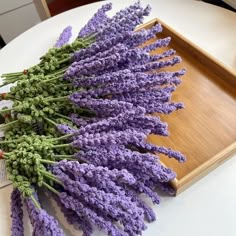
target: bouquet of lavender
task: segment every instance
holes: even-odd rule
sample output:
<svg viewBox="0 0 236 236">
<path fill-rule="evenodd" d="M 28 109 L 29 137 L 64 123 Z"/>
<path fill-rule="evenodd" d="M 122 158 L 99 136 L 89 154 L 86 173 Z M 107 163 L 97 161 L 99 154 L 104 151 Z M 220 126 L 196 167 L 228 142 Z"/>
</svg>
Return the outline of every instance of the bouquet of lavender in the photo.
<svg viewBox="0 0 236 236">
<path fill-rule="evenodd" d="M 147 30 L 134 31 L 135 27 L 143 22 L 143 18 L 150 13 L 150 7 L 143 8 L 138 2 L 110 17 L 105 13 L 113 7 L 110 3 L 102 6 L 82 29 L 73 43 L 67 44 L 73 31 L 70 26 L 64 29 L 54 47 L 40 58 L 40 63 L 22 72 L 3 74 L 4 80 L 2 86 L 16 82 L 8 94 L 2 94 L 2 99 L 13 100 L 13 108 L 5 108 L 0 111 L 6 122 L 1 127 L 5 132 L 5 137 L 0 143 L 2 149 L 0 158 L 5 158 L 9 178 L 13 183 L 14 188 L 11 199 L 12 209 L 12 236 L 24 236 L 22 203 L 26 204 L 28 212 L 33 228 L 33 236 L 49 235 L 64 235 L 56 219 L 43 210 L 37 192 L 42 188 L 50 192 L 70 224 L 83 231 L 83 235 L 90 236 L 96 227 L 110 235 L 130 236 L 141 235 L 146 228 L 145 221 L 151 222 L 156 219 L 155 213 L 139 196 L 144 193 L 155 204 L 159 204 L 160 198 L 156 191 L 157 188 L 170 194 L 175 193 L 167 183 L 176 176 L 173 170 L 162 165 L 156 154 L 163 154 L 180 162 L 184 162 L 185 158 L 181 153 L 170 148 L 150 144 L 146 141 L 149 134 L 165 136 L 169 135 L 167 124 L 157 115 L 151 113 L 168 114 L 184 107 L 182 103 L 170 101 L 172 93 L 181 82 L 180 77 L 186 73 L 184 69 L 172 72 L 162 69 L 176 64 L 181 61 L 173 49 L 168 49 L 158 54 L 149 53 L 159 48 L 167 47 L 170 41 L 170 37 L 155 40 L 156 34 L 162 31 L 162 26 L 158 24 Z M 143 46 L 147 40 L 152 40 L 153 43 Z"/>
</svg>

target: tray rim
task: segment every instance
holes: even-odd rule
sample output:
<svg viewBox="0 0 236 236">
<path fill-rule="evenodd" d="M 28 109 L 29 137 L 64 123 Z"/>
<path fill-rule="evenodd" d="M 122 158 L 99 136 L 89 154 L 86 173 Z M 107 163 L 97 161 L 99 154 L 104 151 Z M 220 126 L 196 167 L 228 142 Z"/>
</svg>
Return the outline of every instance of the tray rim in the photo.
<svg viewBox="0 0 236 236">
<path fill-rule="evenodd" d="M 210 172 L 219 166 L 232 157 L 236 154 L 236 141 L 231 144 L 222 150 L 205 162 L 196 168 L 180 179 L 176 178 L 170 181 L 171 186 L 175 189 L 177 195 L 185 190 L 193 184 L 205 176 Z M 204 50 L 182 35 L 169 26 L 157 17 L 152 20 L 147 22 L 148 23 L 143 24 L 136 29 L 138 31 L 144 28 L 149 28 L 154 25 L 158 23 L 162 25 L 163 29 L 168 31 L 175 35 L 175 37 L 180 38 L 185 43 L 186 47 L 191 47 L 195 52 L 197 51 L 204 60 L 209 60 L 212 65 L 217 67 L 217 69 L 224 73 L 227 78 L 231 82 L 236 84 L 236 72 L 233 71 L 227 66 L 214 57 Z M 165 165 L 164 163 L 161 164 Z"/>
</svg>

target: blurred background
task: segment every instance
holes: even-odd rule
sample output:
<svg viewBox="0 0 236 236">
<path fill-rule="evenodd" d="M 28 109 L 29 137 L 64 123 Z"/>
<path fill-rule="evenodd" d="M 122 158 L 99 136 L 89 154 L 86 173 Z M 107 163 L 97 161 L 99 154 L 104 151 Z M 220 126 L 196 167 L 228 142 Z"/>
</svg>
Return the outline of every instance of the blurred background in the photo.
<svg viewBox="0 0 236 236">
<path fill-rule="evenodd" d="M 0 0 L 0 49 L 20 34 L 42 21 L 46 19 L 71 9 L 77 7 L 99 1 L 100 0 Z M 232 11 L 236 11 L 236 0 L 202 0 L 205 2 L 226 8 Z"/>
</svg>

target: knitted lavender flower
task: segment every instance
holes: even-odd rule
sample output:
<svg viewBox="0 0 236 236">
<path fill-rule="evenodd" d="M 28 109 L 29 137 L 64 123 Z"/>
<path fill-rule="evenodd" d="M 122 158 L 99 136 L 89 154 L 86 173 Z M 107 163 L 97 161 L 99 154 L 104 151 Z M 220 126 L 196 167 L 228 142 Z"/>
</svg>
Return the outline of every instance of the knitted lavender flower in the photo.
<svg viewBox="0 0 236 236">
<path fill-rule="evenodd" d="M 106 73 L 99 76 L 89 77 L 82 77 L 74 78 L 73 81 L 73 85 L 76 87 L 85 87 L 100 86 L 104 87 L 104 85 L 108 85 L 108 87 L 110 83 L 122 83 L 127 81 L 128 80 L 137 80 L 144 79 L 148 82 L 150 77 L 151 78 L 155 78 L 155 81 L 156 85 L 172 84 L 177 85 L 180 83 L 180 79 L 178 77 L 182 76 L 184 74 L 184 70 L 179 71 L 175 72 L 161 72 L 149 74 L 141 72 L 133 73 L 128 69 L 123 69 L 125 70 L 120 70 L 113 72 Z"/>
<path fill-rule="evenodd" d="M 73 134 L 78 132 L 78 130 L 77 129 L 73 129 L 73 128 L 67 125 L 63 124 L 58 124 L 57 127 L 58 131 L 63 134 Z"/>
<path fill-rule="evenodd" d="M 96 116 L 101 117 L 110 117 L 115 116 L 127 110 L 128 110 L 132 109 L 133 105 L 129 103 L 120 101 L 112 101 L 108 99 L 95 99 L 87 97 L 88 98 L 82 98 L 80 93 L 73 93 L 70 97 L 70 101 L 74 104 L 79 107 L 86 108 L 96 113 Z"/>
<path fill-rule="evenodd" d="M 67 26 L 62 32 L 59 37 L 59 38 L 56 43 L 55 46 L 55 47 L 59 48 L 66 44 L 70 39 L 72 35 L 72 28 L 71 26 Z"/>
<path fill-rule="evenodd" d="M 78 229 L 83 231 L 83 236 L 91 236 L 93 231 L 93 229 L 91 223 L 84 217 L 78 216 L 75 211 L 72 210 L 65 207 L 62 202 L 61 202 L 59 197 L 54 194 L 52 194 L 52 195 L 60 208 L 60 209 L 64 215 L 67 220 L 68 223 L 74 226 L 75 229 Z"/>
<path fill-rule="evenodd" d="M 54 166 L 53 171 L 64 185 L 64 188 L 70 193 L 77 197 L 80 201 L 90 205 L 94 209 L 99 212 L 110 217 L 115 221 L 119 221 L 124 227 L 124 231 L 128 233 L 128 235 L 139 235 L 146 228 L 143 222 L 143 212 L 135 203 L 131 201 L 131 199 L 123 194 L 118 195 L 119 192 L 116 191 L 116 194 L 110 193 L 110 191 L 106 191 L 100 190 L 101 187 L 98 182 L 94 186 L 94 181 L 90 182 L 86 182 L 87 178 L 91 179 L 92 178 L 100 178 L 109 184 L 110 184 L 108 188 L 112 188 L 112 186 L 116 186 L 111 181 L 112 178 L 119 179 L 116 175 L 120 176 L 121 172 L 116 171 L 116 174 L 108 170 L 101 167 L 99 169 L 93 165 L 81 164 L 77 162 L 69 162 L 63 161 L 58 164 Z M 132 176 L 129 176 L 128 179 L 132 178 Z M 130 175 L 127 171 L 126 174 Z"/>
<path fill-rule="evenodd" d="M 33 235 L 38 236 L 46 235 L 55 236 L 64 236 L 64 234 L 62 230 L 59 227 L 58 223 L 55 218 L 47 214 L 47 213 L 45 210 L 37 208 L 31 199 L 32 198 L 27 198 L 25 202 L 26 204 L 29 215 L 33 229 Z"/>
<path fill-rule="evenodd" d="M 143 50 L 139 48 L 134 48 L 136 49 L 131 49 L 123 53 L 117 52 L 112 55 L 102 58 L 98 58 L 95 60 L 89 63 L 83 64 L 78 63 L 80 62 L 74 62 L 68 69 L 64 75 L 64 80 L 68 80 L 74 77 L 85 76 L 90 76 L 99 74 L 103 73 L 107 71 L 113 71 L 117 70 L 121 67 L 122 69 L 125 68 L 129 67 L 129 65 L 138 64 L 142 64 L 142 62 L 146 62 L 150 57 L 148 53 L 147 53 Z M 169 65 L 165 63 L 165 65 L 160 64 L 160 68 L 164 66 L 165 66 Z"/>
<path fill-rule="evenodd" d="M 121 230 L 108 219 L 105 219 L 95 211 L 91 209 L 89 205 L 84 204 L 79 200 L 75 196 L 75 198 L 66 192 L 62 192 L 59 196 L 61 202 L 66 208 L 74 211 L 79 217 L 84 218 L 90 223 L 90 224 L 95 225 L 101 230 L 102 230 L 110 236 L 127 236 L 129 235 Z"/>
<path fill-rule="evenodd" d="M 167 38 L 157 40 L 157 41 L 153 43 L 148 45 L 148 46 L 143 47 L 143 49 L 147 52 L 149 52 L 158 48 L 164 47 L 168 46 L 171 40 L 171 38 L 169 37 L 165 37 Z"/>
<path fill-rule="evenodd" d="M 148 40 L 154 37 L 158 33 L 162 31 L 162 28 L 160 24 L 158 24 L 147 30 L 144 29 L 140 31 L 136 32 L 128 31 L 122 33 L 118 33 L 112 37 L 108 38 L 104 40 L 96 41 L 87 48 L 79 50 L 80 51 L 75 52 L 73 56 L 73 60 L 76 61 L 82 60 L 86 58 L 91 58 L 89 57 L 93 56 L 99 52 L 103 52 L 118 44 L 119 43 L 121 43 L 125 45 L 130 49 L 138 46 L 142 44 Z"/>
<path fill-rule="evenodd" d="M 80 128 L 81 129 L 77 132 L 80 134 L 84 134 L 86 133 L 93 134 L 91 133 L 109 132 L 113 130 L 116 131 L 120 131 L 132 128 L 138 131 L 140 131 L 146 134 L 152 133 L 162 135 L 168 135 L 167 126 L 167 124 L 162 122 L 158 117 L 154 117 L 148 116 L 145 115 L 145 111 L 146 110 L 141 107 L 137 107 L 125 112 L 121 113 L 115 117 L 110 117 L 97 122 L 92 123 Z"/>
<path fill-rule="evenodd" d="M 106 23 L 110 24 L 106 24 L 99 29 L 98 30 L 98 34 L 97 39 L 99 40 L 103 40 L 108 37 L 112 37 L 118 33 L 126 32 L 127 31 L 133 31 L 137 25 L 141 24 L 143 21 L 143 17 L 149 15 L 151 9 L 149 5 L 145 8 L 144 9 L 141 7 L 139 2 L 137 2 L 132 7 L 132 5 L 124 10 L 121 11 L 109 21 Z"/>
<path fill-rule="evenodd" d="M 73 84 L 75 87 L 79 87 L 83 86 L 84 87 L 101 86 L 105 85 L 111 82 L 121 82 L 126 80 L 127 79 L 133 78 L 135 77 L 135 73 L 130 73 L 132 72 L 128 69 L 123 69 L 125 70 L 120 70 L 118 71 L 106 73 L 99 76 L 87 77 L 82 77 L 74 78 L 73 80 Z"/>
<path fill-rule="evenodd" d="M 128 47 L 133 48 L 141 45 L 150 39 L 155 37 L 157 33 L 159 33 L 163 31 L 161 24 L 157 24 L 155 25 L 149 29 L 143 29 L 137 32 L 132 32 L 130 37 L 127 37 L 124 41 L 123 43 L 127 45 Z"/>
<path fill-rule="evenodd" d="M 79 114 L 72 113 L 70 116 L 71 121 L 78 127 L 86 126 L 86 125 L 98 122 L 102 119 L 98 117 L 84 117 L 77 115 Z"/>
<path fill-rule="evenodd" d="M 162 68 L 168 67 L 169 66 L 173 66 L 181 62 L 181 58 L 178 56 L 174 57 L 172 59 L 160 61 L 150 63 L 143 65 L 133 65 L 135 66 L 128 68 L 133 72 L 146 72 L 154 70 L 158 70 Z"/>
<path fill-rule="evenodd" d="M 105 4 L 100 8 L 97 11 L 94 15 L 88 22 L 80 31 L 78 36 L 80 37 L 84 37 L 93 33 L 97 31 L 95 30 L 101 25 L 106 22 L 108 18 L 106 14 L 107 11 L 111 10 L 112 6 L 112 3 L 107 3 L 109 4 Z"/>
<path fill-rule="evenodd" d="M 152 113 L 156 113 L 154 112 L 168 114 L 179 109 L 181 109 L 185 106 L 181 103 L 169 102 L 171 98 L 171 92 L 173 91 L 172 87 L 167 87 L 163 89 L 155 89 L 145 90 L 143 89 L 139 92 L 126 93 L 120 94 L 116 94 L 112 96 L 112 99 L 114 99 L 131 103 L 135 106 L 140 106 L 146 109 L 146 112 L 151 114 Z M 175 83 L 177 82 L 179 81 L 175 81 Z"/>
<path fill-rule="evenodd" d="M 121 169 L 125 168 L 138 180 L 145 183 L 145 180 L 154 179 L 158 180 L 160 182 L 167 182 L 175 177 L 175 173 L 162 166 L 157 157 L 151 154 L 145 153 L 140 153 L 135 151 L 131 151 L 123 146 L 111 145 L 110 146 L 93 148 L 85 152 L 83 151 L 78 152 L 75 156 L 76 157 L 87 162 L 92 163 L 99 166 L 106 166 L 109 168 L 114 168 Z"/>
<path fill-rule="evenodd" d="M 99 52 L 92 56 L 75 62 L 71 64 L 71 67 L 76 67 L 80 65 L 85 65 L 85 67 L 87 63 L 92 63 L 94 61 L 111 56 L 116 53 L 124 53 L 128 50 L 127 46 L 121 43 L 117 43 L 119 44 L 115 45 L 107 50 L 102 52 Z"/>
<path fill-rule="evenodd" d="M 11 235 L 14 236 L 24 236 L 23 218 L 22 201 L 20 192 L 16 189 L 14 189 L 11 194 L 11 216 L 12 220 Z"/>
<path fill-rule="evenodd" d="M 80 148 L 89 148 L 95 146 L 107 145 L 116 144 L 121 144 L 126 145 L 130 143 L 142 142 L 142 140 L 144 140 L 146 136 L 143 132 L 137 131 L 133 129 L 127 129 L 123 131 L 117 131 L 103 132 L 94 134 L 76 135 L 75 134 L 74 139 L 72 143 L 69 144 L 73 147 Z"/>
<path fill-rule="evenodd" d="M 135 94 L 139 92 L 140 91 L 149 90 L 150 87 L 154 87 L 168 83 L 173 84 L 177 84 L 181 81 L 177 78 L 173 78 L 171 74 L 166 74 L 163 78 L 162 74 L 157 74 L 137 73 L 131 74 L 133 73 L 129 73 L 121 79 L 119 80 L 121 81 L 116 81 L 116 78 L 112 77 L 115 81 L 116 82 L 111 82 L 104 85 L 98 88 L 93 88 L 89 90 L 76 93 L 81 95 L 81 97 L 90 97 L 90 96 L 94 98 L 102 97 L 108 95 L 113 95 L 127 93 L 131 93 Z M 162 87 L 157 90 L 162 91 Z M 172 89 L 172 91 L 170 92 L 172 92 L 176 89 Z M 165 88 L 163 90 L 165 93 Z"/>
<path fill-rule="evenodd" d="M 171 148 L 167 148 L 165 147 L 159 146 L 144 142 L 139 142 L 141 143 L 136 143 L 137 147 L 138 147 L 142 150 L 143 150 L 154 153 L 158 153 L 166 155 L 170 158 L 173 158 L 177 160 L 182 163 L 186 161 L 186 157 L 181 153 L 177 151 L 172 150 Z"/>
</svg>

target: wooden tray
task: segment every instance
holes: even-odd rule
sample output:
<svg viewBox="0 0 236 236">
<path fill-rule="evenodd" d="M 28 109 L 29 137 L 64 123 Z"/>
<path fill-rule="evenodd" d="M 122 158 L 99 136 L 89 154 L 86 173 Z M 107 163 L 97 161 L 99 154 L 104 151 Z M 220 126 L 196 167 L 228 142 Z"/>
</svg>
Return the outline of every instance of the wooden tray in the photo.
<svg viewBox="0 0 236 236">
<path fill-rule="evenodd" d="M 157 35 L 158 39 L 168 36 L 172 38 L 169 48 L 175 49 L 182 58 L 182 63 L 167 70 L 176 70 L 184 68 L 188 71 L 182 79 L 182 83 L 173 94 L 172 101 L 184 101 L 186 108 L 173 113 L 169 115 L 161 115 L 162 120 L 166 121 L 169 125 L 170 137 L 162 137 L 154 135 L 149 135 L 149 141 L 154 144 L 166 146 L 180 151 L 186 155 L 187 159 L 186 163 L 182 164 L 174 160 L 161 156 L 161 160 L 165 165 L 174 169 L 177 174 L 177 178 L 171 183 L 175 189 L 177 194 L 181 192 L 229 158 L 236 152 L 236 74 L 207 53 L 162 22 L 158 18 L 140 27 L 138 30 L 142 28 L 149 28 L 158 23 L 161 23 L 163 27 L 163 32 Z M 160 49 L 155 52 L 153 53 L 160 53 Z"/>
</svg>

